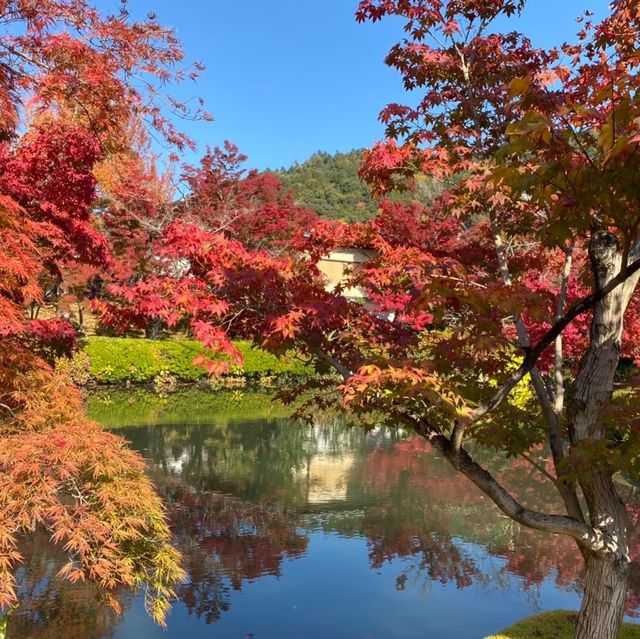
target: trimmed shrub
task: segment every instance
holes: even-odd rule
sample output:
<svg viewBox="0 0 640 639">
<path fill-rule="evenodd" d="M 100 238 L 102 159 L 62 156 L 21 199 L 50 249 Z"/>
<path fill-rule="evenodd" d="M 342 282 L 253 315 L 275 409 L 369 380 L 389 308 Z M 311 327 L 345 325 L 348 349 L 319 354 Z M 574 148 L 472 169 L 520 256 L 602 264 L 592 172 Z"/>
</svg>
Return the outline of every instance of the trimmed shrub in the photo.
<svg viewBox="0 0 640 639">
<path fill-rule="evenodd" d="M 181 382 L 192 382 L 207 377 L 205 368 L 193 365 L 193 360 L 200 354 L 210 355 L 199 342 L 192 340 L 154 340 L 130 338 L 100 337 L 88 337 L 82 341 L 82 350 L 89 357 L 91 376 L 96 382 L 110 384 L 130 382 L 146 383 L 151 382 L 160 375 L 169 375 Z M 269 353 L 252 347 L 250 342 L 238 341 L 236 344 L 244 356 L 244 367 L 233 373 L 248 376 L 278 375 L 282 374 L 307 375 L 311 370 L 296 358 L 279 359 Z"/>
<path fill-rule="evenodd" d="M 163 398 L 177 389 L 177 381 L 175 377 L 166 371 L 163 371 L 153 379 L 153 384 L 154 392 Z"/>
</svg>

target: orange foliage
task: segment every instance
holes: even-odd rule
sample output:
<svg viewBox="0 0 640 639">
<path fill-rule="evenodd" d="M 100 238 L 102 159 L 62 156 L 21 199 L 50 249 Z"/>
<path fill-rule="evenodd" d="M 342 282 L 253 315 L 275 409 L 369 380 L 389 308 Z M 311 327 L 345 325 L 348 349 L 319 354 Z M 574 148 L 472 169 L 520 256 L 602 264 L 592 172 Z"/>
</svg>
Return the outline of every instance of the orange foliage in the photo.
<svg viewBox="0 0 640 639">
<path fill-rule="evenodd" d="M 107 600 L 117 609 L 117 600 L 109 594 L 121 586 L 132 588 L 144 587 L 149 595 L 150 613 L 161 622 L 174 595 L 173 586 L 183 578 L 178 552 L 167 543 L 170 536 L 161 501 L 147 477 L 142 459 L 127 447 L 124 439 L 103 431 L 99 425 L 85 419 L 80 394 L 49 367 L 16 344 L 0 353 L 0 398 L 8 417 L 0 426 L 0 607 L 15 604 L 14 568 L 22 559 L 16 549 L 19 536 L 43 528 L 49 532 L 52 541 L 68 553 L 69 561 L 59 573 L 72 581 L 91 580 L 99 586 Z"/>
</svg>

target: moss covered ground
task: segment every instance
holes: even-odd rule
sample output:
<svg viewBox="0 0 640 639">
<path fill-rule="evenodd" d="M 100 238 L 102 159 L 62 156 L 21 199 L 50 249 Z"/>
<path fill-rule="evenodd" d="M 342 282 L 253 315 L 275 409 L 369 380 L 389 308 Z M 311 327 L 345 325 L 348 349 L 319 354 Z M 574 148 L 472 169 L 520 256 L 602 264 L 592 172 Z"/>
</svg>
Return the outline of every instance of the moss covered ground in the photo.
<svg viewBox="0 0 640 639">
<path fill-rule="evenodd" d="M 510 627 L 485 639 L 574 639 L 577 611 L 556 610 L 542 613 L 522 620 Z M 640 639 L 640 625 L 625 623 L 622 628 L 619 639 Z"/>
</svg>

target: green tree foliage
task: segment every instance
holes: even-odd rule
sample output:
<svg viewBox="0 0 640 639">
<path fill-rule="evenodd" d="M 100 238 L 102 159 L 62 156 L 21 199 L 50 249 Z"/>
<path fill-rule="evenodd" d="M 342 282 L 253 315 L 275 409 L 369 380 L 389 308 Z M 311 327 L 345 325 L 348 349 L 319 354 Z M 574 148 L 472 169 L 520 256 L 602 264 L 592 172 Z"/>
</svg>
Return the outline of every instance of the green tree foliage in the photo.
<svg viewBox="0 0 640 639">
<path fill-rule="evenodd" d="M 283 189 L 293 191 L 296 203 L 314 211 L 323 218 L 354 222 L 364 221 L 375 217 L 379 209 L 379 200 L 372 195 L 370 186 L 360 179 L 359 172 L 363 156 L 363 149 L 355 149 L 345 153 L 338 152 L 333 155 L 320 151 L 314 154 L 303 163 L 296 163 L 287 169 L 283 168 L 273 173 L 282 181 Z M 386 198 L 393 201 L 416 201 L 424 205 L 430 204 L 441 189 L 441 183 L 431 176 L 421 176 L 413 181 L 408 191 L 387 194 Z"/>
<path fill-rule="evenodd" d="M 317 152 L 301 164 L 297 163 L 286 169 L 273 172 L 282 180 L 284 188 L 293 190 L 298 203 L 313 210 L 321 216 L 330 219 L 339 219 L 351 222 L 368 219 L 376 215 L 377 203 L 371 196 L 370 187 L 359 178 L 358 172 L 362 159 L 363 149 L 358 149 L 343 153 L 330 154 L 325 152 Z"/>
</svg>

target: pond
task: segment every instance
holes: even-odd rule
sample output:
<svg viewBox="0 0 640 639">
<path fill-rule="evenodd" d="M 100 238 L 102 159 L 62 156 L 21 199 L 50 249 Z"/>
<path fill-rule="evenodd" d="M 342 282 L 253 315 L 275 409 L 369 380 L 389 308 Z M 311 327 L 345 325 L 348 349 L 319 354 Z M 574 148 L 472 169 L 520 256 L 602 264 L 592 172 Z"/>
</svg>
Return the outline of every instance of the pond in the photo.
<svg viewBox="0 0 640 639">
<path fill-rule="evenodd" d="M 153 625 L 145 612 L 143 595 L 120 594 L 121 616 L 96 602 L 93 589 L 54 578 L 63 560 L 41 535 L 24 543 L 26 566 L 19 571 L 21 604 L 8 621 L 8 639 L 152 639 L 156 638 L 279 639 L 478 639 L 539 610 L 579 607 L 580 558 L 569 540 L 523 529 L 504 516 L 465 479 L 457 474 L 419 438 L 396 430 L 376 429 L 367 434 L 325 417 L 311 428 L 286 419 L 287 409 L 260 393 L 216 393 L 190 390 L 162 400 L 136 392 L 107 399 L 95 396 L 88 404 L 92 416 L 127 439 L 148 460 L 151 473 L 167 505 L 177 545 L 184 555 L 189 580 L 181 586 L 165 630 Z M 490 454 L 477 451 L 496 474 L 506 479 L 526 504 L 554 508 L 553 493 L 525 462 L 492 460 Z M 634 583 L 627 610 L 633 617 L 640 609 L 640 587 Z"/>
</svg>

